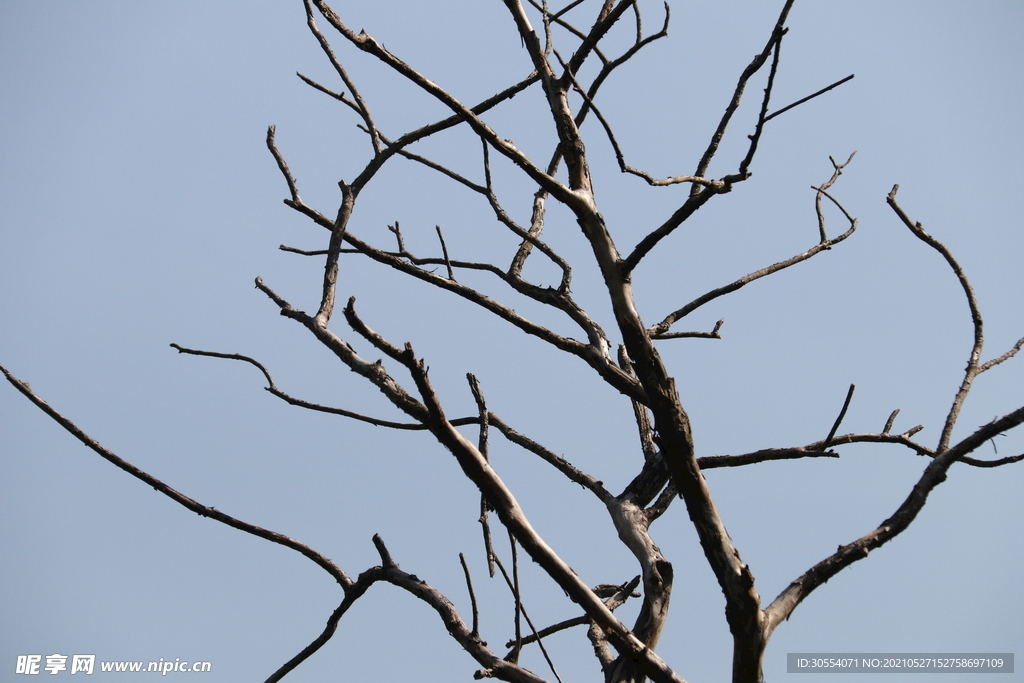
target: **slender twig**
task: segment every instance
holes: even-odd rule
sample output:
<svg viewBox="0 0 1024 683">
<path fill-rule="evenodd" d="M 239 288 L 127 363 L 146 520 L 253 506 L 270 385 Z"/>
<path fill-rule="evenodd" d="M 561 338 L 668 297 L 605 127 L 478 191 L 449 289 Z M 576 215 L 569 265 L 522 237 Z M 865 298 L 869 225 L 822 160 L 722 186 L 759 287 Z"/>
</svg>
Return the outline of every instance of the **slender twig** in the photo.
<svg viewBox="0 0 1024 683">
<path fill-rule="evenodd" d="M 658 457 L 658 450 L 654 435 L 649 408 L 640 402 L 633 400 L 631 402 L 634 414 L 634 421 L 637 427 L 641 449 L 646 463 Z M 625 371 L 632 373 L 632 364 L 627 351 L 624 345 L 620 345 L 618 352 L 618 361 L 621 368 Z"/>
<path fill-rule="evenodd" d="M 793 0 L 787 0 L 770 37 L 765 47 L 742 72 L 731 99 L 706 151 L 698 164 L 695 176 L 704 177 L 711 162 L 717 150 L 734 113 L 738 108 L 748 81 L 765 63 L 781 39 L 784 32 L 784 25 L 793 4 Z M 693 186 L 691 193 L 696 194 L 697 187 Z"/>
<path fill-rule="evenodd" d="M 482 529 L 485 552 L 490 578 L 494 578 L 495 574 L 495 566 L 496 554 L 493 548 L 493 544 L 488 515 L 490 508 L 485 496 L 481 496 L 481 511 L 479 519 Z"/>
<path fill-rule="evenodd" d="M 854 78 L 854 73 L 810 95 L 784 107 L 776 111 L 764 118 L 764 123 L 793 108 L 825 93 Z"/>
<path fill-rule="evenodd" d="M 339 606 L 331 615 L 323 631 L 307 646 L 283 665 L 268 678 L 265 683 L 277 683 L 316 652 L 332 638 L 337 629 L 338 624 L 354 600 L 354 596 L 361 596 L 366 589 L 359 590 L 358 586 L 362 579 L 362 575 L 351 590 L 347 590 L 345 598 Z"/>
<path fill-rule="evenodd" d="M 488 413 L 489 423 L 497 429 L 509 441 L 537 455 L 557 469 L 571 481 L 580 485 L 594 493 L 601 501 L 606 503 L 614 497 L 604 486 L 602 482 L 575 467 L 565 459 L 559 456 L 535 441 L 514 430 L 494 413 Z"/>
<path fill-rule="evenodd" d="M 776 77 L 781 56 L 781 49 L 783 38 L 788 31 L 786 27 L 778 31 L 778 36 L 774 44 L 772 61 L 757 122 L 755 128 L 754 133 L 748 136 L 750 142 L 746 156 L 740 163 L 738 173 L 743 176 L 749 174 L 749 167 L 756 153 L 766 120 L 768 108 Z"/>
<path fill-rule="evenodd" d="M 834 458 L 840 457 L 838 453 L 818 448 L 801 447 L 793 448 L 774 448 L 764 449 L 751 453 L 739 455 L 727 455 L 705 456 L 698 458 L 698 462 L 702 470 L 724 467 L 740 466 L 778 460 L 827 457 Z"/>
<path fill-rule="evenodd" d="M 277 387 L 267 369 L 259 362 L 247 356 L 239 354 L 232 354 L 191 349 L 172 343 L 170 346 L 185 354 L 243 361 L 252 364 L 263 372 L 268 384 L 265 390 L 292 405 L 315 411 L 346 417 L 378 426 L 401 430 L 425 430 L 427 426 L 417 423 L 402 423 L 376 418 L 344 409 L 321 405 L 293 397 Z"/>
<path fill-rule="evenodd" d="M 459 557 L 463 569 L 472 606 L 472 626 L 471 635 L 475 637 L 479 638 L 479 616 L 477 600 L 473 586 L 470 571 L 464 555 L 460 552 Z"/>
<path fill-rule="evenodd" d="M 851 383 L 842 408 L 822 446 L 821 450 L 826 450 L 831 446 L 832 440 L 835 435 L 845 416 L 852 400 L 855 389 L 855 385 Z"/>
<path fill-rule="evenodd" d="M 835 238 L 819 244 L 800 254 L 753 272 L 725 286 L 712 290 L 665 317 L 662 321 L 650 328 L 649 332 L 654 337 L 664 334 L 676 322 L 707 303 L 713 300 L 737 290 L 754 281 L 772 274 L 806 260 L 844 240 L 854 233 L 856 226 L 852 226 L 845 233 Z"/>
<path fill-rule="evenodd" d="M 355 108 L 358 112 L 358 106 L 343 94 L 345 93 L 335 92 L 297 71 L 295 75 L 308 85 L 319 91 L 324 93 L 333 98 Z"/>
<path fill-rule="evenodd" d="M 485 400 L 478 379 L 471 373 L 467 373 L 467 380 L 469 384 L 477 406 L 480 426 L 478 444 L 478 448 L 485 460 L 489 460 L 488 453 L 488 439 L 489 417 Z"/>
<path fill-rule="evenodd" d="M 626 583 L 619 585 L 603 585 L 593 588 L 594 592 L 601 597 L 606 598 L 605 602 L 609 609 L 613 611 L 623 604 L 631 597 L 640 597 L 640 594 L 635 592 L 642 578 L 638 575 Z M 528 645 L 554 634 L 576 626 L 585 625 L 591 621 L 585 614 L 577 617 L 571 618 L 541 629 L 537 633 L 523 636 L 521 640 L 522 645 Z M 506 642 L 505 647 L 512 648 L 516 643 L 515 639 Z"/>
<path fill-rule="evenodd" d="M 435 225 L 436 232 L 442 248 L 444 262 L 447 268 L 448 276 L 448 280 L 455 281 L 454 273 L 442 231 L 439 225 Z"/>
<path fill-rule="evenodd" d="M 523 643 L 523 637 L 521 633 L 519 619 L 520 615 L 525 619 L 549 667 L 558 681 L 563 683 L 537 629 L 522 604 L 519 590 L 517 574 L 515 570 L 516 557 L 515 542 L 509 535 L 513 544 L 512 549 L 515 578 L 510 577 L 503 564 L 496 555 L 494 559 L 506 582 L 515 597 L 516 607 L 515 629 L 516 635 L 514 645 L 504 659 L 517 664 Z"/>
<path fill-rule="evenodd" d="M 587 0 L 574 0 L 571 2 L 561 10 L 560 10 L 553 15 L 554 18 L 560 17 L 565 14 L 572 9 L 578 6 Z"/>
<path fill-rule="evenodd" d="M 340 62 L 335 55 L 329 43 L 316 24 L 313 9 L 310 0 L 303 0 L 307 18 L 307 25 L 310 31 L 314 35 L 325 54 L 351 94 L 358 110 L 370 134 L 374 151 L 378 156 L 381 152 L 381 141 L 369 109 L 355 85 Z"/>
<path fill-rule="evenodd" d="M 307 256 L 319 256 L 328 254 L 328 250 L 304 250 L 297 248 L 288 246 L 281 244 L 283 245 L 279 245 L 279 250 Z M 342 250 L 343 253 L 350 250 Z"/>
<path fill-rule="evenodd" d="M 332 561 L 312 548 L 279 533 L 240 520 L 211 507 L 206 506 L 179 492 L 155 477 L 116 455 L 83 431 L 76 424 L 53 408 L 35 393 L 27 383 L 16 378 L 0 364 L 0 370 L 11 384 L 62 427 L 89 448 L 106 460 L 192 512 L 296 551 L 307 557 L 331 575 L 345 590 L 353 585 L 353 581 Z"/>
<path fill-rule="evenodd" d="M 408 253 L 405 247 L 403 237 L 400 228 L 399 221 L 396 220 L 394 225 L 387 225 L 389 231 L 390 231 L 395 235 L 398 247 L 398 255 L 404 256 Z"/>
<path fill-rule="evenodd" d="M 485 461 L 489 461 L 489 439 L 490 414 L 487 410 L 486 402 L 477 379 L 472 373 L 467 373 L 467 379 L 477 405 L 479 425 L 478 449 Z M 480 504 L 480 514 L 479 521 L 482 526 L 484 539 L 485 551 L 490 577 L 494 577 L 494 555 L 488 518 L 488 514 L 491 510 L 486 498 L 481 493 Z"/>
<path fill-rule="evenodd" d="M 515 539 L 509 530 L 508 534 L 512 563 L 512 584 L 511 588 L 514 600 L 514 623 L 515 639 L 516 643 L 513 649 L 514 655 L 510 659 L 517 662 L 522 648 L 522 641 L 521 618 L 525 613 L 522 602 L 521 589 L 519 581 L 518 566 L 518 554 Z M 529 625 L 533 629 L 532 621 Z"/>
<path fill-rule="evenodd" d="M 993 468 L 1024 461 L 1024 454 L 1013 456 L 1008 456 L 997 460 L 987 461 L 965 456 L 961 458 L 960 462 L 973 466 L 983 468 Z"/>
</svg>

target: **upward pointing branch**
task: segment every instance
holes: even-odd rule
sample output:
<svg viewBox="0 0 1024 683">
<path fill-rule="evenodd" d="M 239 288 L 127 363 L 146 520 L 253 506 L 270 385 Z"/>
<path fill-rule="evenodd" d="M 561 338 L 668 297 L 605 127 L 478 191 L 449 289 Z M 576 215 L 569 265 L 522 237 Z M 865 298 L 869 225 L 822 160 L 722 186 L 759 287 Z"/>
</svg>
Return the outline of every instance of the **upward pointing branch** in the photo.
<svg viewBox="0 0 1024 683">
<path fill-rule="evenodd" d="M 955 397 L 942 430 L 937 452 L 941 453 L 947 448 L 960 411 L 969 392 L 974 379 L 980 372 L 980 359 L 984 342 L 982 316 L 973 289 L 960 265 L 947 247 L 926 232 L 920 222 L 913 221 L 896 202 L 896 194 L 899 188 L 897 183 L 887 197 L 887 203 L 916 237 L 930 246 L 942 255 L 956 276 L 966 296 L 972 320 L 974 332 L 974 341 L 961 385 Z"/>
</svg>

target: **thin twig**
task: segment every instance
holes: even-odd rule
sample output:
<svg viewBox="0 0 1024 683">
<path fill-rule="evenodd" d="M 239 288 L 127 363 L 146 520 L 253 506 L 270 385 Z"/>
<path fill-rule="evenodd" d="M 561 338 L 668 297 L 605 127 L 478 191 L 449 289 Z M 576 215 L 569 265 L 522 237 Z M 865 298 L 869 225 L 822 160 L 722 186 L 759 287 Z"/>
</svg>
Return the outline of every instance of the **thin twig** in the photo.
<svg viewBox="0 0 1024 683">
<path fill-rule="evenodd" d="M 518 572 L 518 556 L 516 542 L 510 530 L 508 536 L 512 561 L 512 588 L 515 609 L 514 620 L 515 637 L 516 643 L 512 660 L 517 662 L 522 648 L 521 617 L 525 612 L 522 603 L 521 591 Z M 531 629 L 534 627 L 531 622 Z"/>
<path fill-rule="evenodd" d="M 496 555 L 494 559 L 508 586 L 516 597 L 517 608 L 516 625 L 516 646 L 508 653 L 504 659 L 516 663 L 523 644 L 522 636 L 519 629 L 519 613 L 526 620 L 549 667 L 558 681 L 563 683 L 550 657 L 539 633 L 525 609 L 519 597 L 517 585 L 513 581 L 499 558 Z M 513 545 L 513 557 L 515 554 L 515 550 Z"/>
<path fill-rule="evenodd" d="M 283 245 L 279 245 L 279 250 L 307 256 L 319 256 L 328 254 L 328 250 L 304 250 L 293 247 L 291 247 L 281 244 Z M 341 250 L 343 253 L 351 250 Z"/>
<path fill-rule="evenodd" d="M 845 416 L 852 400 L 855 389 L 855 385 L 851 383 L 842 408 L 828 435 L 824 441 L 821 450 L 826 450 L 830 447 L 832 440 L 835 435 Z"/>
<path fill-rule="evenodd" d="M 738 108 L 748 81 L 765 63 L 781 39 L 784 30 L 784 25 L 793 4 L 793 0 L 787 0 L 774 27 L 772 34 L 764 48 L 743 71 L 736 86 L 732 97 L 707 149 L 701 159 L 694 175 L 701 177 L 705 176 L 712 159 L 717 151 L 733 115 Z M 693 186 L 691 193 L 696 194 L 697 187 Z"/>
<path fill-rule="evenodd" d="M 460 552 L 459 556 L 466 580 L 467 586 L 471 601 L 472 609 L 472 626 L 471 635 L 475 637 L 479 638 L 479 617 L 478 606 L 469 568 L 464 555 Z"/>
<path fill-rule="evenodd" d="M 742 175 L 748 174 L 750 165 L 756 153 L 766 120 L 767 112 L 776 77 L 781 56 L 781 47 L 784 35 L 788 32 L 788 28 L 783 28 L 778 33 L 773 50 L 773 57 L 763 97 L 760 111 L 754 133 L 748 136 L 750 142 L 746 156 L 740 163 L 738 172 Z"/>
<path fill-rule="evenodd" d="M 173 343 L 169 345 L 184 354 L 245 361 L 261 370 L 266 378 L 268 385 L 265 390 L 292 405 L 315 411 L 346 417 L 378 426 L 401 430 L 425 430 L 427 426 L 417 423 L 402 423 L 376 418 L 344 409 L 321 405 L 296 398 L 282 391 L 277 387 L 268 371 L 262 364 L 248 356 L 191 349 Z"/>
<path fill-rule="evenodd" d="M 472 373 L 468 373 L 467 378 L 478 408 L 479 429 L 478 448 L 485 461 L 489 460 L 489 437 L 490 415 L 487 410 L 486 403 L 477 379 Z M 482 526 L 486 556 L 490 577 L 494 578 L 494 560 L 495 554 L 493 549 L 488 518 L 488 514 L 491 510 L 486 498 L 481 493 L 480 506 L 480 514 L 479 521 Z"/>
<path fill-rule="evenodd" d="M 746 454 L 738 455 L 726 455 L 704 456 L 697 459 L 701 470 L 723 467 L 729 467 L 740 466 L 778 460 L 827 457 L 834 458 L 840 457 L 838 453 L 818 448 L 804 447 L 794 448 L 769 448 Z"/>
<path fill-rule="evenodd" d="M 605 602 L 609 609 L 614 611 L 631 597 L 640 597 L 639 593 L 635 592 L 642 578 L 638 575 L 627 583 L 620 585 L 601 585 L 594 588 L 594 592 L 602 598 L 606 598 Z M 522 645 L 528 645 L 554 634 L 576 626 L 585 625 L 591 621 L 585 614 L 577 617 L 571 618 L 541 629 L 535 634 L 526 635 L 522 639 Z M 516 641 L 511 640 L 505 643 L 506 648 L 511 648 L 515 646 Z"/>
<path fill-rule="evenodd" d="M 854 73 L 810 95 L 780 109 L 776 111 L 764 118 L 764 123 L 793 108 L 825 93 L 854 78 Z"/>
<path fill-rule="evenodd" d="M 570 480 L 591 491 L 603 502 L 608 503 L 613 497 L 601 482 L 575 467 L 565 459 L 559 456 L 535 441 L 514 430 L 495 414 L 491 411 L 488 415 L 489 423 L 497 429 L 509 441 L 537 455 L 557 469 Z"/>
<path fill-rule="evenodd" d="M 309 0 L 304 0 L 307 19 L 307 25 L 310 31 L 315 37 L 334 68 L 352 95 L 355 104 L 367 128 L 370 132 L 371 140 L 375 155 L 381 155 L 381 142 L 379 134 L 368 107 L 353 82 L 340 62 L 335 55 L 329 43 L 316 24 L 312 6 Z"/>
<path fill-rule="evenodd" d="M 455 281 L 454 274 L 445 241 L 440 226 L 436 225 L 435 227 L 442 249 L 444 261 L 447 268 L 449 281 Z"/>
</svg>

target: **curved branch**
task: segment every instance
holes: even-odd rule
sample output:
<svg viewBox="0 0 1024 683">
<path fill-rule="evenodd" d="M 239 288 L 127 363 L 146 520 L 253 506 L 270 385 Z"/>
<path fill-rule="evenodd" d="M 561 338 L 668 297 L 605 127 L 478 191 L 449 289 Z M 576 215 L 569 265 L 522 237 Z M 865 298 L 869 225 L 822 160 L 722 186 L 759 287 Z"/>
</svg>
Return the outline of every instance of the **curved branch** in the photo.
<svg viewBox="0 0 1024 683">
<path fill-rule="evenodd" d="M 320 323 L 318 319 L 295 309 L 263 283 L 262 278 L 256 278 L 256 286 L 279 306 L 281 315 L 302 323 L 314 336 L 349 368 L 372 383 L 398 408 L 418 421 L 425 421 L 427 416 L 426 407 L 407 393 L 386 371 L 380 362 L 371 363 L 362 358 L 344 341 Z"/>
<path fill-rule="evenodd" d="M 767 635 L 783 620 L 788 617 L 802 600 L 844 568 L 868 556 L 869 552 L 881 546 L 901 533 L 912 523 L 925 504 L 930 493 L 946 479 L 949 468 L 996 435 L 1024 423 L 1024 406 L 1007 415 L 979 428 L 972 434 L 954 446 L 935 456 L 923 473 L 907 498 L 899 507 L 893 515 L 880 524 L 877 528 L 848 545 L 840 546 L 834 554 L 814 566 L 792 582 L 765 610 Z"/>
<path fill-rule="evenodd" d="M 296 398 L 278 389 L 267 369 L 259 362 L 247 356 L 239 354 L 231 354 L 191 349 L 173 343 L 169 345 L 182 353 L 193 355 L 238 360 L 250 363 L 262 371 L 267 380 L 268 385 L 265 390 L 292 405 L 315 411 L 346 417 L 378 426 L 401 430 L 426 430 L 425 425 L 418 423 L 400 423 L 372 417 L 344 409 L 321 405 Z"/>
<path fill-rule="evenodd" d="M 70 420 L 57 411 L 32 391 L 29 385 L 13 376 L 6 368 L 0 365 L 0 370 L 11 384 L 51 418 L 86 446 L 111 463 L 192 512 L 296 551 L 310 559 L 329 574 L 347 591 L 354 582 L 332 561 L 312 548 L 279 533 L 240 520 L 211 507 L 205 506 L 174 489 L 152 475 L 131 464 L 110 451 L 83 431 Z"/>
<path fill-rule="evenodd" d="M 392 559 L 379 535 L 374 535 L 373 540 L 382 558 L 382 565 L 365 570 L 346 592 L 345 599 L 333 614 L 323 634 L 269 678 L 266 683 L 276 683 L 319 648 L 333 633 L 340 619 L 358 599 L 364 595 L 375 583 L 382 582 L 388 583 L 404 590 L 425 603 L 435 611 L 452 638 L 482 666 L 486 667 L 487 676 L 515 683 L 547 683 L 546 679 L 540 677 L 514 663 L 503 660 L 490 650 L 475 631 L 468 629 L 452 603 L 442 593 L 414 575 L 403 571 Z"/>
<path fill-rule="evenodd" d="M 960 411 L 975 378 L 982 370 L 979 363 L 984 341 L 982 316 L 973 290 L 962 268 L 947 247 L 926 232 L 920 222 L 914 222 L 896 202 L 896 194 L 899 188 L 897 183 L 887 197 L 887 202 L 901 220 L 915 236 L 938 252 L 946 261 L 956 276 L 966 296 L 974 329 L 974 341 L 961 385 L 954 399 L 941 433 L 937 451 L 945 450 L 949 442 Z"/>
<path fill-rule="evenodd" d="M 710 291 L 679 309 L 671 313 L 660 322 L 650 328 L 651 337 L 665 338 L 669 337 L 662 337 L 674 323 L 709 302 L 720 297 L 733 292 L 756 280 L 772 274 L 806 260 L 832 247 L 852 235 L 856 226 L 853 226 L 840 236 L 818 244 L 807 251 L 748 274 L 729 284 Z"/>
</svg>

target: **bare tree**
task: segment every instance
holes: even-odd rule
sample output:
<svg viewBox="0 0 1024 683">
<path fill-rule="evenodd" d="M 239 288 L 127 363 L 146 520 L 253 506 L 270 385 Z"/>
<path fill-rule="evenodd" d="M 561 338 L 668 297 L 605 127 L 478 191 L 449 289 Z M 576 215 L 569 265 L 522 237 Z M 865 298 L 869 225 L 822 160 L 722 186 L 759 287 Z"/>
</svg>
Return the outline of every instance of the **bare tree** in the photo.
<svg viewBox="0 0 1024 683">
<path fill-rule="evenodd" d="M 352 113 L 366 137 L 365 163 L 357 174 L 339 181 L 340 203 L 329 211 L 306 202 L 271 126 L 265 141 L 289 190 L 285 204 L 329 233 L 325 249 L 280 248 L 324 263 L 321 296 L 307 309 L 259 277 L 255 285 L 285 316 L 303 327 L 345 367 L 363 378 L 407 417 L 401 422 L 306 400 L 279 388 L 267 366 L 251 356 L 172 345 L 179 353 L 242 361 L 262 373 L 270 393 L 292 405 L 389 429 L 426 432 L 449 452 L 478 491 L 483 551 L 491 576 L 507 586 L 515 621 L 504 649 L 482 640 L 476 583 L 464 556 L 462 562 L 471 607 L 464 617 L 446 595 L 398 565 L 380 536 L 372 538 L 381 562 L 353 576 L 309 545 L 234 517 L 187 496 L 106 449 L 3 368 L 11 384 L 95 452 L 193 512 L 302 553 L 341 585 L 343 597 L 319 636 L 266 680 L 280 680 L 328 642 L 350 607 L 377 583 L 391 583 L 433 608 L 451 637 L 480 665 L 476 676 L 523 682 L 546 680 L 519 663 L 523 648 L 538 648 L 558 681 L 557 664 L 544 647 L 545 637 L 580 626 L 580 642 L 592 649 L 606 681 L 683 681 L 672 660 L 655 652 L 668 616 L 675 572 L 656 541 L 652 528 L 680 498 L 725 601 L 725 616 L 733 641 L 733 682 L 761 682 L 764 652 L 775 629 L 820 585 L 908 529 L 955 463 L 988 469 L 1024 460 L 1024 454 L 985 459 L 975 453 L 981 446 L 1024 422 L 1022 406 L 960 437 L 953 433 L 975 378 L 1016 355 L 1024 340 L 992 357 L 983 354 L 983 317 L 971 286 L 957 259 L 898 203 L 896 185 L 886 199 L 898 221 L 947 264 L 965 296 L 974 333 L 965 369 L 934 446 L 915 440 L 922 426 L 895 432 L 896 409 L 878 431 L 843 431 L 844 418 L 855 396 L 851 384 L 833 422 L 821 426 L 822 440 L 728 455 L 702 454 L 696 446 L 688 407 L 660 350 L 664 344 L 715 343 L 726 329 L 721 319 L 710 329 L 686 329 L 688 316 L 753 282 L 802 263 L 842 243 L 856 232 L 857 220 L 841 202 L 836 187 L 854 155 L 835 160 L 813 190 L 818 235 L 805 251 L 736 278 L 644 321 L 633 287 L 637 270 L 654 252 L 670 249 L 667 239 L 706 205 L 724 201 L 750 178 L 759 146 L 774 119 L 850 80 L 850 75 L 781 107 L 771 100 L 792 0 L 786 2 L 755 56 L 739 76 L 722 117 L 690 173 L 662 177 L 630 165 L 612 117 L 601 113 L 601 88 L 616 72 L 669 32 L 669 7 L 661 9 L 656 33 L 644 25 L 637 0 L 576 1 L 557 9 L 536 1 L 505 0 L 509 22 L 530 61 L 521 79 L 476 102 L 464 102 L 383 46 L 367 32 L 354 30 L 325 1 L 304 0 L 308 26 L 336 73 L 339 86 L 299 77 Z M 374 330 L 374 312 L 358 311 L 353 297 L 341 307 L 347 333 L 335 318 L 340 275 L 347 259 L 364 259 L 459 298 L 589 368 L 613 392 L 627 397 L 638 437 L 632 477 L 608 484 L 506 422 L 487 398 L 487 388 L 470 373 L 465 389 L 478 407 L 475 414 L 450 417 L 413 342 L 389 339 Z M 799 574 L 773 601 L 761 601 L 753 568 L 744 563 L 719 513 L 703 471 L 783 460 L 839 457 L 839 445 L 892 443 L 929 460 L 904 500 L 885 520 Z M 591 586 L 534 527 L 509 486 L 488 459 L 494 433 L 542 461 L 595 498 L 636 563 L 638 575 Z M 401 162 L 417 163 L 450 180 L 454 191 L 488 207 L 497 231 L 485 247 L 447 241 L 443 225 L 434 227 L 432 256 L 412 253 L 398 220 L 384 227 L 355 215 L 360 196 L 371 183 L 383 183 L 384 169 Z M 374 111 L 347 71 L 333 41 L 380 63 L 451 112 L 431 123 L 396 135 L 379 127 Z M 606 221 L 592 171 L 597 142 L 611 146 L 619 170 L 658 191 L 682 185 L 685 195 L 659 223 L 639 228 Z M 577 615 L 554 625 L 531 620 L 520 582 L 520 550 L 575 604 Z M 488 119 L 522 93 L 549 125 L 551 144 L 544 158 L 532 157 L 505 135 Z M 749 87 L 764 86 L 738 157 L 722 162 L 719 153 Z M 478 149 L 476 166 L 467 168 L 429 156 L 428 141 L 466 135 Z M 583 306 L 573 294 L 574 269 L 597 269 L 603 311 Z M 568 224 L 583 237 L 588 252 L 571 260 L 546 238 L 553 229 L 565 233 Z M 513 209 L 504 189 L 513 170 L 527 180 L 526 209 Z M 508 242 L 512 247 L 500 257 L 469 261 L 460 255 Z M 629 600 L 641 601 L 635 621 L 627 625 L 615 612 Z M 728 173 L 712 175 L 713 162 L 728 163 Z M 827 225 L 826 214 L 842 218 L 840 230 Z M 600 325 L 610 310 L 612 325 Z"/>
</svg>

